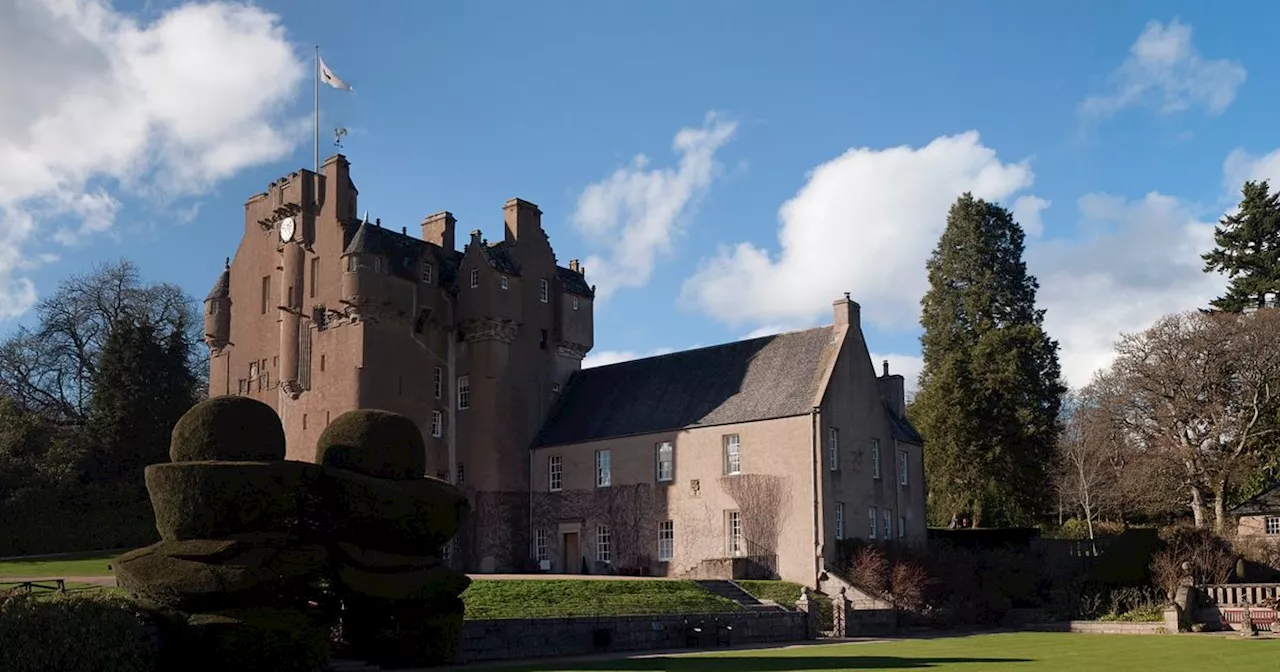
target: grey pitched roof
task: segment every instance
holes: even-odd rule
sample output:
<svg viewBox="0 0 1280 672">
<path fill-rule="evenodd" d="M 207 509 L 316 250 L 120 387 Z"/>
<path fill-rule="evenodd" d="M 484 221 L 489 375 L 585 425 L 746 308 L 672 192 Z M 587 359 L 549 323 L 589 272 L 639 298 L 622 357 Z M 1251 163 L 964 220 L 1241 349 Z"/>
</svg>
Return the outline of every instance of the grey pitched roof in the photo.
<svg viewBox="0 0 1280 672">
<path fill-rule="evenodd" d="M 419 278 L 418 263 L 426 256 L 431 256 L 440 269 L 442 284 L 449 287 L 456 277 L 462 254 L 456 251 L 448 251 L 434 244 L 394 230 L 364 222 L 349 221 L 343 223 L 345 245 L 344 254 L 375 254 L 387 257 L 389 264 L 388 273 L 408 279 Z"/>
<path fill-rule="evenodd" d="M 513 256 L 512 251 L 506 240 L 490 245 L 481 245 L 480 249 L 492 267 L 504 274 L 510 276 L 519 276 L 521 272 L 520 266 Z"/>
<path fill-rule="evenodd" d="M 205 299 L 207 301 L 215 299 L 227 298 L 230 296 L 229 291 L 230 276 L 229 259 L 215 284 Z"/>
<path fill-rule="evenodd" d="M 840 342 L 833 342 L 834 327 L 828 326 L 809 330 L 769 336 L 582 370 L 572 376 L 534 443 L 534 447 L 579 443 L 607 438 L 674 430 L 682 428 L 736 423 L 807 414 L 823 382 L 823 373 L 838 353 Z"/>
<path fill-rule="evenodd" d="M 567 293 L 589 298 L 594 298 L 595 290 L 587 284 L 582 273 L 576 272 L 569 268 L 557 266 L 556 268 L 557 276 L 564 287 Z"/>
<path fill-rule="evenodd" d="M 899 441 L 919 446 L 924 446 L 924 439 L 907 417 L 898 415 L 895 411 L 888 403 L 884 403 L 885 412 L 890 421 L 892 434 L 893 438 Z"/>
<path fill-rule="evenodd" d="M 1237 515 L 1273 515 L 1280 514 L 1280 484 L 1277 484 L 1232 509 L 1230 514 Z"/>
</svg>

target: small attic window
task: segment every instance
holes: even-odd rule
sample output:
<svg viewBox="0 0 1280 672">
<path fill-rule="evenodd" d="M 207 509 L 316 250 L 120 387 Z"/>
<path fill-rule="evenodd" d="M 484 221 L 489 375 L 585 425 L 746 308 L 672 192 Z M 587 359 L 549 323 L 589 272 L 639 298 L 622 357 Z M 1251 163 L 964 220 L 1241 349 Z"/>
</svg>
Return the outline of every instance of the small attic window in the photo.
<svg viewBox="0 0 1280 672">
<path fill-rule="evenodd" d="M 472 269 L 470 272 L 470 288 L 477 288 L 479 285 L 479 269 Z"/>
<path fill-rule="evenodd" d="M 544 303 L 548 303 L 549 299 L 549 286 L 548 282 L 545 278 L 540 280 L 540 302 Z"/>
<path fill-rule="evenodd" d="M 509 285 L 508 277 L 505 275 L 500 275 L 500 288 L 503 290 L 507 290 Z"/>
<path fill-rule="evenodd" d="M 422 276 L 422 281 L 426 284 L 430 285 L 433 281 L 433 267 L 430 263 L 426 263 L 423 265 Z"/>
</svg>

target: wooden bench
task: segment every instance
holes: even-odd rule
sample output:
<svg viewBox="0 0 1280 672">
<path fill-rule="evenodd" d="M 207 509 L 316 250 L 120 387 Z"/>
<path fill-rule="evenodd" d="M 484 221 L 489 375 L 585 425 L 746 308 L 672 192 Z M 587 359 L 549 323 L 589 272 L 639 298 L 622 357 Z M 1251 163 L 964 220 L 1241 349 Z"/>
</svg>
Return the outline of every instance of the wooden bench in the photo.
<svg viewBox="0 0 1280 672">
<path fill-rule="evenodd" d="M 66 592 L 65 579 L 48 579 L 37 581 L 0 581 L 0 588 L 11 585 L 13 590 L 19 590 L 25 593 L 32 593 L 37 589 L 60 592 Z"/>
</svg>

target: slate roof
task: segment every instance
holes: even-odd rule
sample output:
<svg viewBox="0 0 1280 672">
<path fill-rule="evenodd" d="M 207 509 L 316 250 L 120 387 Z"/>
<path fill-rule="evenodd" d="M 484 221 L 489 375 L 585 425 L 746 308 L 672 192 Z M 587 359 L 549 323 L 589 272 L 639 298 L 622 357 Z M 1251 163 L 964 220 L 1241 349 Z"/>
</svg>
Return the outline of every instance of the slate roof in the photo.
<svg viewBox="0 0 1280 672">
<path fill-rule="evenodd" d="M 557 266 L 556 270 L 558 279 L 560 280 L 567 293 L 589 298 L 594 298 L 594 289 L 586 283 L 584 276 L 580 273 L 568 268 Z"/>
<path fill-rule="evenodd" d="M 904 416 L 899 416 L 888 403 L 884 403 L 885 412 L 890 421 L 892 434 L 893 438 L 899 441 L 919 446 L 924 446 L 924 440 L 922 436 L 909 420 Z"/>
<path fill-rule="evenodd" d="M 1277 484 L 1232 509 L 1230 513 L 1237 516 L 1254 515 L 1271 515 L 1280 514 L 1280 484 Z"/>
<path fill-rule="evenodd" d="M 481 244 L 480 248 L 492 267 L 504 274 L 510 276 L 517 276 L 521 274 L 519 265 L 514 258 L 508 243 L 504 240 L 492 245 Z"/>
<path fill-rule="evenodd" d="M 823 383 L 823 373 L 838 353 L 839 341 L 833 342 L 834 327 L 825 327 L 758 338 L 582 370 L 571 377 L 533 446 L 561 445 L 692 427 L 737 423 L 808 414 Z"/>
<path fill-rule="evenodd" d="M 229 290 L 230 276 L 229 259 L 228 259 L 223 271 L 207 296 L 205 300 L 207 301 L 215 299 L 230 298 Z"/>
<path fill-rule="evenodd" d="M 456 277 L 462 254 L 456 251 L 447 251 L 436 245 L 397 231 L 365 222 L 343 222 L 345 248 L 343 255 L 364 253 L 381 255 L 387 258 L 389 263 L 389 273 L 406 279 L 417 280 L 419 276 L 418 263 L 428 254 L 440 269 L 442 285 L 450 286 Z"/>
</svg>

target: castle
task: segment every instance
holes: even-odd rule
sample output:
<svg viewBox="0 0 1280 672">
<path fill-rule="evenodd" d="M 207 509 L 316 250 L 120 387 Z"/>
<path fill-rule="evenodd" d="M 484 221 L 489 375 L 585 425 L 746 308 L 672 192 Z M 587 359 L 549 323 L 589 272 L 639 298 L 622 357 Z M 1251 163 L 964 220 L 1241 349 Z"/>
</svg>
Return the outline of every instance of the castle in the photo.
<svg viewBox="0 0 1280 672">
<path fill-rule="evenodd" d="M 860 328 L 859 308 L 847 297 L 834 303 L 833 325 L 581 371 L 581 361 L 593 346 L 593 289 L 576 259 L 560 267 L 534 204 L 515 198 L 504 204 L 504 238 L 490 244 L 478 230 L 457 250 L 455 217 L 444 211 L 423 220 L 419 238 L 358 217 L 357 193 L 345 156 L 333 155 L 318 173 L 303 170 L 278 180 L 246 203 L 244 237 L 205 301 L 205 333 L 210 352 L 210 395 L 247 395 L 273 406 L 284 422 L 289 460 L 314 461 L 316 440 L 330 420 L 352 408 L 379 408 L 413 418 L 426 438 L 429 474 L 454 482 L 469 496 L 474 514 L 456 542 L 457 562 L 469 571 L 635 572 L 664 574 L 741 573 L 748 558 L 755 570 L 815 586 L 839 539 L 859 536 L 915 543 L 924 541 L 923 442 L 904 416 L 903 377 L 874 371 Z M 852 512 L 865 509 L 867 523 L 856 523 Z"/>
</svg>

